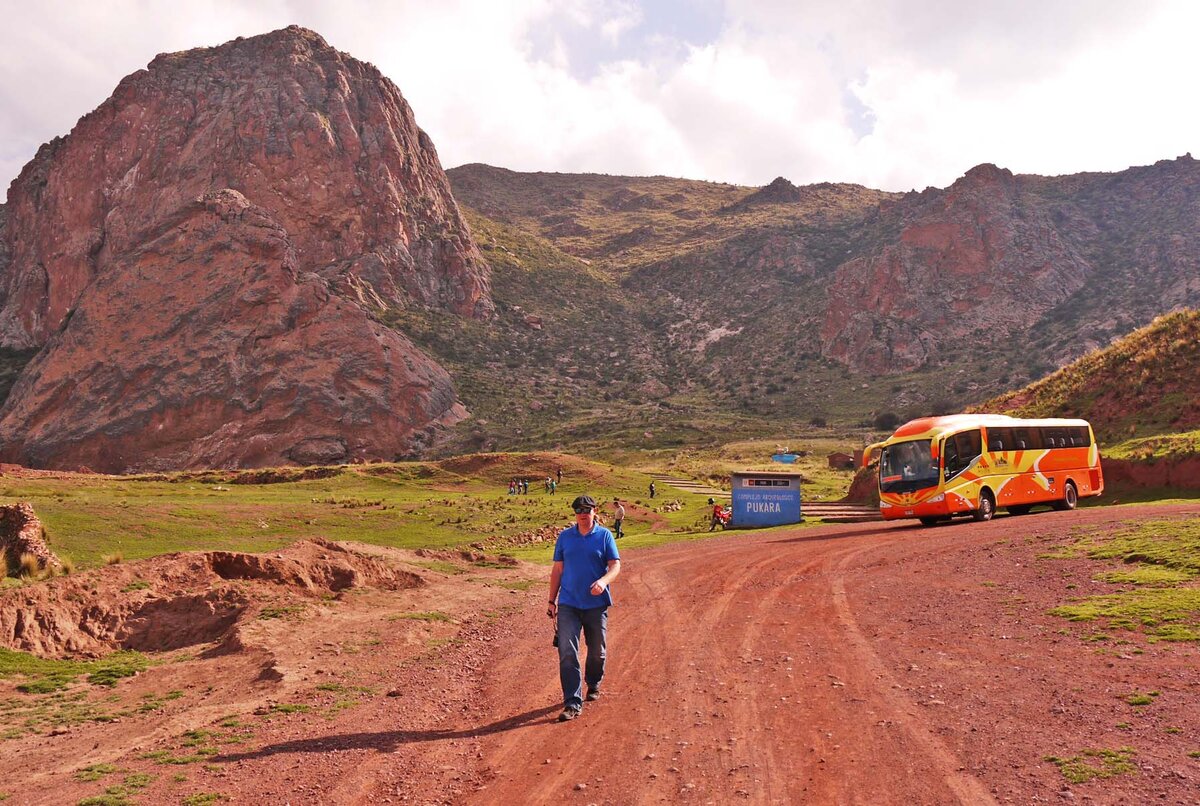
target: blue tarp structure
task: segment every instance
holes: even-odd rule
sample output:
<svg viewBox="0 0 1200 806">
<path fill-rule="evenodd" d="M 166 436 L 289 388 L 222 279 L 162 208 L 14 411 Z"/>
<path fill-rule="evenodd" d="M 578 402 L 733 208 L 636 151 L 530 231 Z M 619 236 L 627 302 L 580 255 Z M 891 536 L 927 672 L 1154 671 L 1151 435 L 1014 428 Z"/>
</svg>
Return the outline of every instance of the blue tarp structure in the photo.
<svg viewBox="0 0 1200 806">
<path fill-rule="evenodd" d="M 797 454 L 788 453 L 772 454 L 772 461 L 779 463 L 791 464 L 796 462 L 799 457 Z"/>
</svg>

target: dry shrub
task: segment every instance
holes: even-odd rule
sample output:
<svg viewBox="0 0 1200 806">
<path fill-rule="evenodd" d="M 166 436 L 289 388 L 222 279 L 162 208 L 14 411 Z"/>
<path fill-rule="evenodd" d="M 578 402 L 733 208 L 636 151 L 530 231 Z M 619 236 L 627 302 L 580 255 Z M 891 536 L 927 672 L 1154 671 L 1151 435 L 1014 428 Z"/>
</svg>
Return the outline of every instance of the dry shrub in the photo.
<svg viewBox="0 0 1200 806">
<path fill-rule="evenodd" d="M 31 553 L 22 553 L 19 558 L 16 576 L 26 578 L 33 578 L 39 576 L 41 569 L 41 564 L 38 557 Z"/>
<path fill-rule="evenodd" d="M 60 568 L 61 574 L 65 576 L 74 573 L 75 569 L 75 563 L 69 558 L 64 557 L 60 559 Z"/>
<path fill-rule="evenodd" d="M 123 555 L 119 552 L 105 555 L 102 557 L 104 565 L 113 565 L 120 564 L 123 560 Z"/>
</svg>

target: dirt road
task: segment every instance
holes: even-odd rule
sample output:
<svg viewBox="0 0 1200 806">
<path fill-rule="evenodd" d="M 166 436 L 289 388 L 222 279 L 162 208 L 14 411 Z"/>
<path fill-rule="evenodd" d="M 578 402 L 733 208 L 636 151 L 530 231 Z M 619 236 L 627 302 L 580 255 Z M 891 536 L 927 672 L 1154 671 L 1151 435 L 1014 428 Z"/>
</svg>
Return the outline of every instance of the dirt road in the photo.
<svg viewBox="0 0 1200 806">
<path fill-rule="evenodd" d="M 472 716 L 493 729 L 474 743 L 473 773 L 453 799 L 476 803 L 537 802 L 971 803 L 1058 801 L 1078 797 L 1094 802 L 1196 802 L 1200 765 L 1185 752 L 1200 747 L 1196 647 L 1140 643 L 1143 654 L 1098 651 L 1064 620 L 1046 615 L 1046 609 L 1090 588 L 1093 563 L 1037 559 L 1077 528 L 1145 517 L 1197 517 L 1200 507 L 1087 510 L 926 529 L 907 525 L 850 525 L 759 535 L 745 533 L 629 555 L 611 618 L 611 671 L 601 699 L 572 724 L 553 724 L 559 693 L 539 600 L 532 602 L 497 654 Z M 1068 757 L 1086 748 L 1115 748 L 1135 746 L 1138 772 L 1072 787 L 1046 756 Z M 1120 698 L 1132 691 L 1160 690 L 1154 714 L 1138 713 Z M 422 801 L 420 788 L 400 787 L 401 794 Z"/>
<path fill-rule="evenodd" d="M 610 619 L 610 663 L 601 698 L 572 723 L 556 724 L 560 695 L 542 585 L 487 595 L 477 584 L 452 642 L 435 656 L 414 658 L 410 623 L 388 618 L 383 594 L 362 593 L 334 622 L 308 622 L 290 651 L 278 646 L 273 667 L 284 680 L 299 680 L 288 701 L 312 701 L 312 711 L 259 720 L 244 739 L 170 780 L 144 751 L 158 746 L 133 722 L 123 751 L 70 759 L 71 764 L 102 760 L 160 777 L 137 797 L 140 803 L 177 803 L 184 792 L 217 792 L 243 803 L 904 803 L 1196 803 L 1200 793 L 1200 722 L 1200 652 L 1190 643 L 1152 643 L 1133 633 L 1071 623 L 1046 611 L 1073 598 L 1114 589 L 1094 579 L 1096 562 L 1043 557 L 1075 536 L 1135 520 L 1200 517 L 1197 505 L 1089 509 L 924 529 L 907 524 L 855 524 L 725 536 L 641 551 L 627 550 Z M 1048 757 L 1092 759 L 1086 750 L 1110 750 L 1133 764 L 1130 770 L 1076 785 Z M 66 774 L 45 773 L 29 802 L 55 802 L 92 792 Z M 328 693 L 314 682 L 366 682 L 357 707 L 319 709 Z M 380 639 L 353 657 L 312 650 L 365 628 Z M 47 770 L 54 759 L 52 738 L 28 746 Z M 209 674 L 235 673 L 234 660 L 214 659 Z M 448 608 L 430 589 L 418 609 Z M 1136 692 L 1155 692 L 1150 706 L 1128 704 Z M 0 764 L 10 776 L 20 765 Z"/>
</svg>

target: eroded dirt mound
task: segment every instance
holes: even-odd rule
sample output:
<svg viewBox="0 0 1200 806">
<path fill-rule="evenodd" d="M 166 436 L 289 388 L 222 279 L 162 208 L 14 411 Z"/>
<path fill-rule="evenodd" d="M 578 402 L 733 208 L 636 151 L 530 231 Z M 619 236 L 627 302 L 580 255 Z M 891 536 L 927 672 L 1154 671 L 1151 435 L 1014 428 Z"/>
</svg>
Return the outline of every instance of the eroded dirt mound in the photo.
<svg viewBox="0 0 1200 806">
<path fill-rule="evenodd" d="M 844 503 L 852 503 L 877 505 L 879 501 L 878 481 L 876 464 L 872 464 L 870 467 L 857 469 L 846 496 L 840 500 Z"/>
<path fill-rule="evenodd" d="M 1103 459 L 1103 470 L 1106 484 L 1140 488 L 1162 488 L 1171 487 L 1187 489 L 1200 489 L 1200 456 L 1189 456 L 1181 458 L 1165 458 L 1154 461 L 1147 461 L 1108 459 Z"/>
<path fill-rule="evenodd" d="M 367 587 L 389 590 L 416 588 L 425 583 L 417 574 L 397 568 L 384 559 L 347 549 L 333 542 L 318 539 L 299 543 L 281 552 L 266 554 L 219 552 L 174 554 L 140 562 L 113 566 L 12 591 L 0 595 L 0 646 L 50 657 L 102 655 L 115 650 L 165 651 L 229 638 L 240 622 L 262 611 L 264 598 L 256 588 L 265 585 L 298 597 L 328 595 L 350 588 Z"/>
<path fill-rule="evenodd" d="M 417 557 L 449 561 L 464 561 L 474 563 L 490 563 L 514 567 L 518 565 L 516 558 L 503 554 L 495 556 L 480 552 L 465 550 L 441 550 L 419 549 L 414 552 Z"/>
</svg>

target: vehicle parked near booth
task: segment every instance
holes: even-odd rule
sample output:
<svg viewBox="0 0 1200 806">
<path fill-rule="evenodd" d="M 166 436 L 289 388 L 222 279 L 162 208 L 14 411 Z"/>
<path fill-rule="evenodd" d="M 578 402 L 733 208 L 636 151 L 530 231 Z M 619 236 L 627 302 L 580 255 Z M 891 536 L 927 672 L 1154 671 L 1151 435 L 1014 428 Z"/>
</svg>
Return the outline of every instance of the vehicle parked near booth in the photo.
<svg viewBox="0 0 1200 806">
<path fill-rule="evenodd" d="M 889 439 L 864 449 L 863 466 L 879 456 L 880 511 L 885 520 L 915 518 L 927 526 L 959 516 L 969 516 L 979 521 L 990 520 L 1000 507 L 1015 515 L 1024 515 L 1040 504 L 1064 511 L 1076 508 L 1079 498 L 1102 495 L 1104 484 L 1099 452 L 1090 423 L 1079 419 L 1017 419 L 1005 415 L 961 414 L 916 419 L 899 427 Z"/>
</svg>

